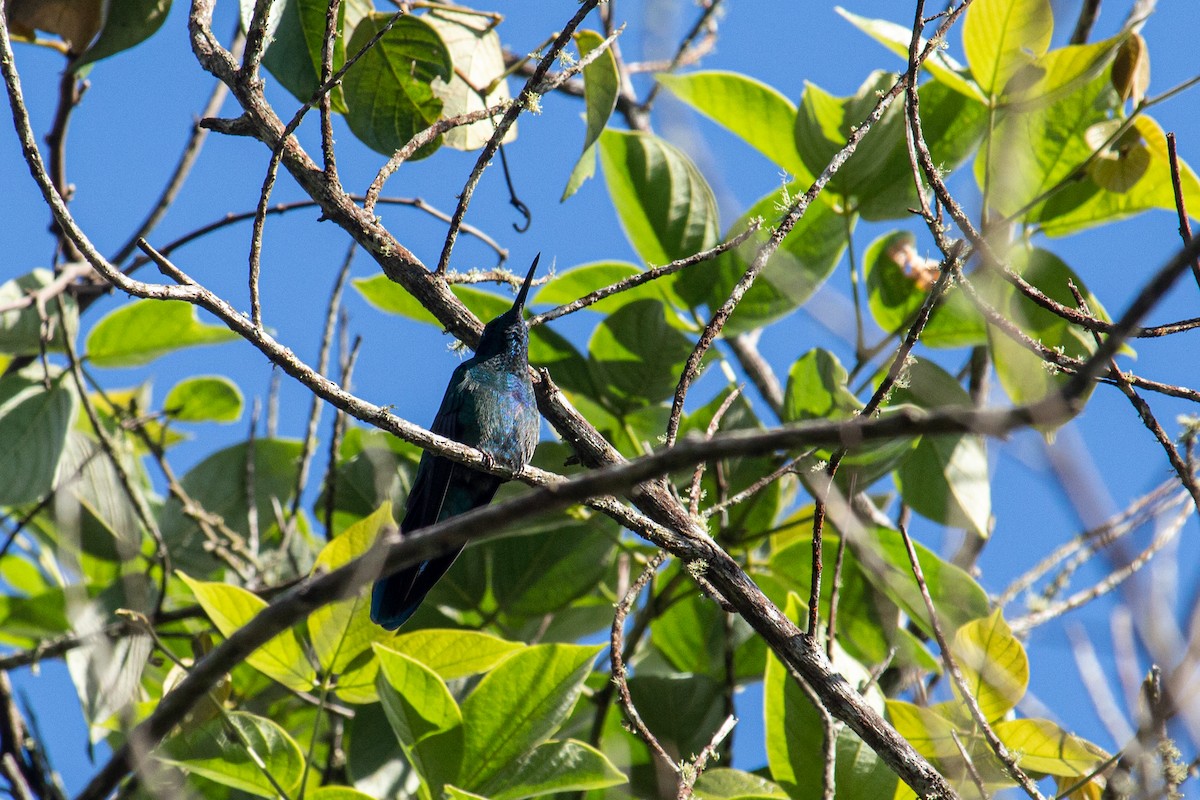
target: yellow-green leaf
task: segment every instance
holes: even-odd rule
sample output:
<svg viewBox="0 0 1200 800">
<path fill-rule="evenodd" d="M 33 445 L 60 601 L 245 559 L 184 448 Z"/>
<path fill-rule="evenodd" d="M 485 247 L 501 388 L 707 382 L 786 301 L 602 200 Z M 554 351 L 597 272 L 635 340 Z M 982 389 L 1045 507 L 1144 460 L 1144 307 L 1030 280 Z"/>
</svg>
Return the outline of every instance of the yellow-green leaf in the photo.
<svg viewBox="0 0 1200 800">
<path fill-rule="evenodd" d="M 426 629 L 398 635 L 391 646 L 427 666 L 447 681 L 489 671 L 514 652 L 525 647 L 520 643 L 507 641 L 477 631 Z"/>
<path fill-rule="evenodd" d="M 963 45 L 974 78 L 986 94 L 993 97 L 998 96 L 1015 73 L 1046 52 L 1049 46 L 1053 30 L 1053 14 L 1049 0 L 977 0 L 970 8 L 963 23 Z"/>
<path fill-rule="evenodd" d="M 272 798 L 279 797 L 279 787 L 288 794 L 297 788 L 303 775 L 304 759 L 298 745 L 284 729 L 270 719 L 243 712 L 232 712 L 199 727 L 185 731 L 167 740 L 154 753 L 159 761 L 178 766 L 190 773 L 257 796 Z"/>
<path fill-rule="evenodd" d="M 314 649 L 323 668 L 335 673 L 342 673 L 353 660 L 368 650 L 381 631 L 369 618 L 369 601 L 364 590 L 357 597 L 326 605 L 314 611 L 308 618 L 307 627 Z M 313 570 L 332 571 L 368 551 L 383 529 L 393 522 L 392 507 L 389 502 L 384 504 L 371 515 L 353 524 L 323 547 L 316 559 Z"/>
<path fill-rule="evenodd" d="M 990 722 L 998 719 L 1014 707 L 1025 694 L 1029 679 L 1029 666 L 1025 651 L 998 610 L 987 618 L 973 621 L 959 628 L 950 647 L 952 653 L 964 675 L 968 690 L 976 699 L 985 718 Z"/>
<path fill-rule="evenodd" d="M 1012 753 L 1023 769 L 1062 777 L 1081 777 L 1092 772 L 1107 756 L 1100 748 L 1070 734 L 1049 720 L 1032 718 L 1001 721 L 993 726 L 998 737 Z"/>
<path fill-rule="evenodd" d="M 245 589 L 225 583 L 198 581 L 179 571 L 178 576 L 187 584 L 210 619 L 220 632 L 227 637 L 246 624 L 269 604 Z M 246 660 L 251 666 L 275 680 L 294 690 L 305 691 L 312 689 L 316 680 L 316 673 L 309 661 L 295 632 L 289 629 L 284 631 L 254 651 Z"/>
<path fill-rule="evenodd" d="M 952 760 L 961 757 L 952 735 L 956 729 L 952 721 L 939 714 L 932 708 L 918 706 L 908 702 L 889 699 L 887 703 L 887 716 L 894 728 L 920 753 L 929 759 Z"/>
<path fill-rule="evenodd" d="M 169 352 L 186 347 L 223 342 L 238 338 L 234 332 L 222 326 L 204 324 L 198 320 L 195 306 L 185 301 L 145 299 L 118 308 L 101 319 L 87 337 L 86 350 L 88 358 L 94 365 L 106 367 L 128 367 L 144 365 Z"/>
</svg>

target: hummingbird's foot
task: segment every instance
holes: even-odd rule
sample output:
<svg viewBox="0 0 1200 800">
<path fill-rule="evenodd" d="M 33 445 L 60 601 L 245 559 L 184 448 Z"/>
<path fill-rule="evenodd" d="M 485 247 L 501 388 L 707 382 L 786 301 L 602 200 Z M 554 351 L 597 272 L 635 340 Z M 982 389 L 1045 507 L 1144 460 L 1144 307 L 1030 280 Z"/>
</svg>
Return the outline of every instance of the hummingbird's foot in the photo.
<svg viewBox="0 0 1200 800">
<path fill-rule="evenodd" d="M 485 451 L 481 451 L 483 466 L 488 470 L 495 470 L 498 466 L 498 464 L 494 457 L 489 453 Z"/>
</svg>

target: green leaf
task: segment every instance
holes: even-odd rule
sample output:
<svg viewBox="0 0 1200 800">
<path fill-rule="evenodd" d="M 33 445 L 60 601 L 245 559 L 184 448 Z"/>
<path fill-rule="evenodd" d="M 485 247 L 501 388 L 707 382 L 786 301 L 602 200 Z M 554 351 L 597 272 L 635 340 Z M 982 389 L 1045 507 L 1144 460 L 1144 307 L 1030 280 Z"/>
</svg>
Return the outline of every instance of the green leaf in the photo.
<svg viewBox="0 0 1200 800">
<path fill-rule="evenodd" d="M 762 489 L 748 499 L 731 507 L 713 520 L 714 534 L 724 545 L 744 539 L 753 539 L 772 527 L 782 506 L 787 505 L 795 484 L 789 475 Z M 711 465 L 702 479 L 701 488 L 706 497 L 714 499 L 735 494 L 745 490 L 781 465 L 780 458 L 773 454 L 760 456 L 733 457 L 722 459 L 718 468 Z M 680 430 L 680 436 L 704 435 L 733 388 L 729 386 L 716 393 L 709 402 L 687 414 Z M 744 395 L 732 402 L 718 423 L 721 431 L 761 430 L 764 426 L 754 412 L 753 406 Z"/>
<path fill-rule="evenodd" d="M 178 576 L 186 583 L 209 618 L 226 638 L 248 623 L 267 606 L 267 602 L 241 587 L 225 583 L 198 581 L 179 571 Z M 316 678 L 316 673 L 304 652 L 303 646 L 293 630 L 288 628 L 257 649 L 245 661 L 269 677 L 296 691 L 307 691 L 313 688 Z"/>
<path fill-rule="evenodd" d="M 894 652 L 894 664 L 917 666 L 923 670 L 938 671 L 938 663 L 913 636 L 898 625 L 899 611 L 887 594 L 876 587 L 875 579 L 867 576 L 868 571 L 875 572 L 878 556 L 869 553 L 868 567 L 861 563 L 854 547 L 848 547 L 843 555 L 842 577 L 837 609 L 837 642 L 853 657 L 861 663 L 872 665 L 883 663 Z M 795 592 L 800 598 L 811 595 L 812 511 L 810 507 L 802 510 L 782 524 L 773 538 L 768 572 L 759 568 L 754 575 L 777 604 L 786 604 L 788 592 Z M 837 557 L 838 535 L 832 535 L 828 521 L 822 543 L 822 563 L 833 564 Z M 828 619 L 832 592 L 832 581 L 822 581 L 820 609 L 823 618 Z M 791 536 L 791 530 L 799 530 L 799 535 Z"/>
<path fill-rule="evenodd" d="M 927 758 L 943 762 L 961 762 L 961 755 L 953 738 L 956 728 L 953 722 L 931 707 L 918 706 L 901 700 L 889 699 L 887 703 L 887 715 L 889 720 L 896 729 L 916 750 Z"/>
<path fill-rule="evenodd" d="M 263 65 L 280 84 L 302 103 L 309 103 L 319 88 L 328 4 L 322 0 L 276 0 L 271 11 L 270 39 L 263 60 Z M 345 19 L 347 12 L 346 3 L 339 7 L 338 33 L 335 37 L 331 68 L 336 72 L 345 62 Z M 346 110 L 340 87 L 335 87 L 330 95 L 333 110 L 343 114 Z M 248 18 L 243 16 L 243 28 L 248 24 Z"/>
<path fill-rule="evenodd" d="M 704 674 L 679 673 L 675 674 L 638 674 L 628 679 L 628 686 L 635 705 L 647 727 L 668 752 L 689 755 L 699 753 L 709 742 L 726 717 L 723 689 L 725 676 L 721 674 L 721 681 Z M 718 630 L 722 627 L 719 620 L 715 620 Z"/>
<path fill-rule="evenodd" d="M 168 739 L 153 753 L 159 761 L 182 768 L 187 772 L 256 796 L 273 798 L 278 796 L 277 784 L 289 794 L 298 787 L 302 777 L 304 760 L 300 748 L 287 732 L 272 720 L 245 712 L 234 711 L 194 729 L 184 730 Z"/>
<path fill-rule="evenodd" d="M 259 439 L 252 443 L 241 443 L 213 453 L 190 470 L 180 481 L 187 495 L 207 513 L 219 515 L 229 529 L 244 539 L 250 535 L 248 516 L 251 508 L 247 471 L 253 469 L 253 509 L 260 523 L 263 548 L 278 545 L 278 532 L 271 533 L 275 506 L 288 507 L 295 489 L 301 443 L 293 440 Z M 196 521 L 185 514 L 178 501 L 172 497 L 166 503 L 160 517 L 161 532 L 172 552 L 176 566 L 201 574 L 215 567 L 217 562 L 205 548 L 205 534 Z"/>
<path fill-rule="evenodd" d="M 1092 334 L 1034 303 L 1008 284 L 997 286 L 998 300 L 993 304 L 1001 314 L 1032 339 L 1069 357 L 1086 359 L 1095 350 L 1096 344 Z M 1047 368 L 1042 358 L 994 328 L 991 332 L 991 349 L 1000 383 L 1013 402 L 1019 404 L 1035 403 L 1058 391 L 1072 377 Z M 1060 258 L 1040 248 L 1017 248 L 1008 253 L 1013 269 L 1048 297 L 1073 309 L 1077 305 L 1067 282 L 1073 282 L 1087 300 L 1092 313 L 1106 319 L 1103 308 L 1088 291 L 1084 283 Z M 1090 386 L 1083 399 L 1090 395 Z"/>
<path fill-rule="evenodd" d="M 863 259 L 868 303 L 872 316 L 881 329 L 890 333 L 906 330 L 926 298 L 930 287 L 937 276 L 938 262 L 921 258 L 914 246 L 914 237 L 907 231 L 898 231 L 879 237 L 869 246 Z M 986 327 L 981 316 L 969 300 L 955 284 L 949 288 L 934 311 L 921 335 L 921 342 L 927 346 L 952 348 L 980 345 L 987 342 Z"/>
<path fill-rule="evenodd" d="M 870 545 L 875 557 L 870 556 L 863 541 L 860 562 L 870 566 L 867 575 L 878 587 L 903 609 L 926 634 L 933 635 L 924 602 L 915 583 L 906 549 L 898 531 L 876 527 Z M 942 559 L 919 542 L 913 541 L 914 547 L 936 609 L 944 627 L 954 628 L 988 613 L 989 604 L 986 593 L 970 575 L 955 565 Z M 851 545 L 857 547 L 861 542 L 853 541 Z"/>
<path fill-rule="evenodd" d="M 72 69 L 77 72 L 84 66 L 133 47 L 153 35 L 163 25 L 171 6 L 171 0 L 123 0 L 108 5 L 104 23 L 99 35 L 78 60 L 72 62 Z"/>
<path fill-rule="evenodd" d="M 122 710 L 128 710 L 140 692 L 143 673 L 147 670 L 149 658 L 154 651 L 154 641 L 150 636 L 142 634 L 113 641 L 91 640 L 66 653 L 66 664 L 79 697 L 85 720 L 92 726 L 98 726 Z M 76 630 L 82 633 L 92 626 L 75 616 Z M 95 623 L 96 616 L 90 618 Z"/>
<path fill-rule="evenodd" d="M 1067 777 L 1081 777 L 1092 773 L 1108 755 L 1097 747 L 1066 732 L 1053 722 L 1042 719 L 1016 719 L 997 722 L 994 726 L 995 733 L 1014 756 L 1023 769 L 1034 772 Z"/>
<path fill-rule="evenodd" d="M 715 122 L 741 138 L 789 174 L 792 180 L 806 185 L 812 181 L 812 175 L 799 157 L 793 136 L 789 135 L 795 124 L 797 107 L 772 87 L 739 73 L 719 71 L 701 71 L 682 75 L 659 73 L 655 79 L 678 98 Z"/>
<path fill-rule="evenodd" d="M 773 780 L 781 786 L 793 800 L 815 800 L 822 796 L 823 770 L 822 746 L 824 729 L 821 719 L 808 697 L 773 653 L 769 653 L 764 678 L 764 707 L 767 760 Z M 835 786 L 848 797 L 891 797 L 897 782 L 895 774 L 848 728 L 842 727 L 838 733 L 836 747 Z M 851 686 L 867 685 L 869 672 L 843 652 L 835 652 L 835 666 Z M 883 695 L 875 685 L 865 695 L 866 701 L 879 711 L 883 708 Z M 802 605 L 796 595 L 790 595 L 787 611 L 789 618 L 796 618 Z"/>
<path fill-rule="evenodd" d="M 860 30 L 896 54 L 907 60 L 912 33 L 911 29 L 887 20 L 871 19 L 859 16 L 839 7 L 835 7 L 835 11 Z M 936 47 L 922 66 L 939 82 L 973 99 L 984 101 L 984 95 L 976 84 L 965 75 L 966 68 L 940 49 Z M 919 41 L 919 48 L 923 49 L 928 42 L 922 36 Z"/>
<path fill-rule="evenodd" d="M 463 790 L 455 786 L 447 784 L 443 788 L 445 795 L 448 800 L 491 800 L 491 798 L 487 798 L 481 795 Z"/>
<path fill-rule="evenodd" d="M 846 207 L 869 220 L 907 218 L 918 201 L 907 150 L 903 102 L 893 102 L 828 184 L 830 190 L 846 198 Z M 853 96 L 838 98 L 807 82 L 797 115 L 795 132 L 797 149 L 810 171 L 819 175 L 846 143 L 853 130 L 863 123 L 879 101 L 879 93 L 888 91 L 896 81 L 895 74 L 879 71 L 872 73 Z M 947 173 L 974 151 L 986 123 L 985 107 L 979 101 L 935 81 L 920 86 L 919 93 L 925 139 L 935 163 Z"/>
<path fill-rule="evenodd" d="M 950 648 L 966 680 L 968 690 L 976 699 L 985 718 L 990 722 L 998 720 L 1016 705 L 1025 694 L 1029 680 L 1029 664 L 1024 648 L 1013 634 L 998 608 L 989 617 L 968 623 L 957 630 Z"/>
<path fill-rule="evenodd" d="M 1126 38 L 1124 33 L 1106 40 L 1088 44 L 1070 45 L 1047 52 L 1035 61 L 1022 69 L 1014 78 L 1001 99 L 1002 104 L 1026 107 L 1049 102 L 1077 89 L 1098 76 L 1112 63 L 1118 49 Z"/>
<path fill-rule="evenodd" d="M 189 422 L 234 422 L 240 417 L 243 404 L 242 394 L 236 384 L 222 376 L 195 376 L 181 381 L 171 389 L 163 403 L 164 410 L 175 420 Z"/>
<path fill-rule="evenodd" d="M 511 99 L 507 82 L 503 77 L 505 66 L 501 43 L 493 21 L 482 15 L 457 12 L 446 9 L 435 9 L 421 18 L 438 32 L 447 49 L 454 68 L 449 81 L 435 80 L 432 85 L 434 92 L 443 102 L 442 117 L 449 118 L 486 108 Z M 491 137 L 495 129 L 495 120 L 485 119 L 468 125 L 455 128 L 444 134 L 444 144 L 460 151 L 481 149 Z M 504 135 L 503 143 L 513 142 L 518 132 L 515 122 Z M 482 98 L 477 90 L 488 89 L 495 81 L 495 87 Z"/>
<path fill-rule="evenodd" d="M 493 549 L 491 585 L 499 608 L 505 614 L 517 616 L 543 616 L 558 611 L 571 602 L 593 590 L 604 578 L 615 558 L 617 532 L 586 520 L 561 520 L 548 529 L 534 534 L 506 537 Z"/>
<path fill-rule="evenodd" d="M 515 652 L 524 648 L 523 644 L 507 641 L 478 631 L 426 629 L 402 634 L 396 637 L 391 644 L 393 648 L 420 662 L 438 674 L 446 682 L 490 671 Z"/>
<path fill-rule="evenodd" d="M 556 275 L 538 291 L 533 302 L 540 305 L 558 306 L 572 302 L 593 292 L 639 274 L 642 270 L 626 262 L 606 261 L 585 264 Z M 663 301 L 669 298 L 658 286 L 658 281 L 652 281 L 608 297 L 586 307 L 586 310 L 608 314 L 635 300 L 652 299 Z"/>
<path fill-rule="evenodd" d="M 980 149 L 974 164 L 976 182 L 981 187 L 988 186 L 986 199 L 989 206 L 1005 216 L 1013 215 L 1053 188 L 1067 181 L 1095 149 L 1086 139 L 1089 128 L 1108 119 L 1109 111 L 1116 106 L 1117 100 L 1106 75 L 1101 75 L 1082 87 L 1049 104 L 1029 110 L 1013 109 L 1000 116 L 988 146 Z M 1026 218 L 1033 219 L 1050 214 L 1049 209 L 1038 214 L 1036 207 Z M 1080 204 L 1077 200 L 1066 208 Z M 1050 216 L 1062 214 L 1061 210 Z"/>
<path fill-rule="evenodd" d="M 945 525 L 969 529 L 985 538 L 990 532 L 991 500 L 987 456 L 983 437 L 964 435 L 924 436 L 900 465 L 896 477 L 903 499 L 917 512 L 930 519 Z M 893 402 L 912 403 L 927 410 L 955 406 L 970 408 L 974 403 L 953 377 L 931 361 L 918 359 L 906 366 L 906 385 L 894 390 Z"/>
<path fill-rule="evenodd" d="M 435 29 L 420 17 L 405 14 L 355 65 L 346 75 L 343 82 L 344 96 L 348 109 L 346 120 L 353 133 L 368 147 L 389 156 L 404 145 L 417 133 L 433 124 L 443 112 L 443 100 L 435 94 L 431 83 L 436 77 L 448 82 L 453 77 L 453 63 L 446 46 Z M 348 47 L 349 52 L 358 52 L 391 18 L 392 14 L 374 13 L 363 19 L 355 28 Z M 440 144 L 440 138 L 417 151 L 411 160 L 432 154 Z"/>
<path fill-rule="evenodd" d="M 458 706 L 446 685 L 435 672 L 402 653 L 375 643 L 373 649 L 380 663 L 379 690 L 385 712 L 401 744 L 409 751 L 424 739 L 462 724 L 462 716 Z M 414 763 L 423 774 L 427 774 L 424 764 Z"/>
<path fill-rule="evenodd" d="M 714 196 L 706 181 L 690 159 L 674 146 L 652 135 L 638 132 L 623 132 L 607 129 L 599 137 L 600 158 L 609 192 L 627 238 L 647 265 L 662 265 L 716 245 L 719 231 L 718 213 Z"/>
<path fill-rule="evenodd" d="M 621 785 L 626 782 L 626 778 L 602 752 L 585 743 L 570 739 L 563 741 L 544 742 L 515 764 L 513 769 L 495 777 L 487 786 L 486 793 L 492 800 L 510 800 L 569 792 L 581 792 Z"/>
<path fill-rule="evenodd" d="M 798 359 L 792 366 L 789 372 L 783 410 L 783 422 L 794 422 L 816 419 L 844 419 L 858 412 L 863 405 L 847 387 L 848 373 L 834 354 L 819 348 L 810 351 Z"/>
<path fill-rule="evenodd" d="M 455 784 L 473 791 L 484 786 L 551 736 L 565 720 L 579 695 L 594 660 L 601 648 L 558 644 L 529 647 L 507 659 L 484 677 L 462 706 L 465 732 L 462 772 Z"/>
<path fill-rule="evenodd" d="M 641 300 L 627 304 L 605 318 L 594 331 L 588 346 L 590 365 L 598 380 L 602 381 L 604 394 L 621 409 L 630 410 L 663 400 L 674 393 L 680 369 L 693 349 L 692 342 L 666 319 L 667 312 L 662 303 L 654 300 Z"/>
<path fill-rule="evenodd" d="M 361 592 L 357 597 L 323 606 L 308 616 L 306 623 L 313 648 L 323 669 L 335 674 L 344 672 L 356 658 L 368 651 L 379 630 L 369 619 L 369 599 Z M 394 523 L 391 503 L 384 503 L 371 515 L 351 525 L 322 548 L 313 566 L 313 573 L 335 570 L 367 552 L 386 526 Z"/>
<path fill-rule="evenodd" d="M 46 388 L 40 380 L 31 380 L 18 373 L 0 376 L 0 505 L 14 505 L 39 501 L 51 490 L 58 480 L 68 430 L 76 414 L 77 395 L 69 388 L 69 379 L 64 372 Z"/>
<path fill-rule="evenodd" d="M 781 787 L 769 780 L 758 775 L 731 768 L 706 769 L 697 780 L 695 786 L 695 796 L 700 800 L 785 800 L 789 797 Z"/>
<path fill-rule="evenodd" d="M 779 319 L 803 305 L 829 276 L 839 261 L 849 234 L 846 220 L 837 214 L 822 195 L 815 200 L 785 238 L 742 299 L 724 327 L 727 334 L 754 329 Z M 674 285 L 676 293 L 691 306 L 705 305 L 714 310 L 722 305 L 755 258 L 758 250 L 772 233 L 763 228 L 735 249 L 676 274 Z M 729 230 L 730 237 L 742 231 L 755 219 L 778 220 L 780 206 L 809 187 L 798 182 L 760 198 Z"/>
<path fill-rule="evenodd" d="M 617 101 L 620 79 L 615 60 L 610 49 L 606 49 L 591 63 L 584 68 L 583 75 L 587 127 L 582 152 L 572 171 L 560 200 L 564 201 L 573 195 L 595 173 L 595 144 L 604 129 Z M 592 30 L 580 30 L 574 36 L 581 57 L 586 56 L 602 44 L 605 38 Z"/>
<path fill-rule="evenodd" d="M 1054 24 L 1053 14 L 1049 0 L 978 0 L 967 12 L 963 25 L 963 45 L 973 76 L 986 95 L 993 97 L 999 96 L 1014 74 L 1047 51 L 1050 43 Z"/>
<path fill-rule="evenodd" d="M 42 345 L 43 322 L 35 302 L 26 307 L 0 313 L 0 353 L 20 354 L 37 353 Z M 57 302 L 47 303 L 45 310 L 53 336 L 44 344 L 49 350 L 58 351 L 63 349 L 63 335 L 64 323 L 68 331 L 78 332 L 78 306 L 71 293 L 63 293 L 59 298 L 67 312 L 64 320 Z M 0 287 L 0 306 L 28 298 L 30 294 L 41 290 L 55 280 L 54 274 L 47 270 L 38 268 L 23 276 L 4 282 Z"/>
<path fill-rule="evenodd" d="M 372 796 L 353 788 L 344 786 L 333 786 L 327 785 L 305 794 L 309 800 L 376 800 Z"/>
<path fill-rule="evenodd" d="M 1124 218 L 1154 208 L 1173 210 L 1175 205 L 1165 133 L 1153 118 L 1143 114 L 1134 119 L 1132 128 L 1088 167 L 1086 178 L 1078 182 L 1068 185 L 1029 215 L 1048 236 L 1063 236 L 1106 222 Z M 1190 208 L 1200 204 L 1200 181 L 1189 165 L 1180 161 L 1180 181 L 1186 205 Z M 1085 133 L 1085 140 L 1107 139 L 1110 123 L 1099 123 Z"/>
<path fill-rule="evenodd" d="M 381 274 L 369 278 L 352 280 L 352 284 L 368 303 L 381 310 L 425 323 L 440 325 L 437 319 L 414 297 L 403 287 Z M 451 290 L 473 314 L 483 320 L 489 320 L 511 308 L 512 302 L 492 293 L 462 285 L 454 285 Z"/>
<path fill-rule="evenodd" d="M 165 354 L 182 348 L 224 342 L 238 338 L 234 332 L 222 326 L 204 324 L 198 320 L 195 306 L 184 301 L 144 299 L 121 306 L 100 319 L 87 337 L 86 348 L 88 360 L 99 367 L 128 367 L 145 365 Z"/>
</svg>

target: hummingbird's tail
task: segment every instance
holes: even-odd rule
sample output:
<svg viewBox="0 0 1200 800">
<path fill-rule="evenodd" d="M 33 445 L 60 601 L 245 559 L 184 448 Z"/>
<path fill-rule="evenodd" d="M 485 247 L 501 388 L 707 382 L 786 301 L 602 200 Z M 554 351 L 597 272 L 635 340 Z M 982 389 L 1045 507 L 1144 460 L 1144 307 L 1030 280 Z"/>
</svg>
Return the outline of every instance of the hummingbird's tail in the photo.
<svg viewBox="0 0 1200 800">
<path fill-rule="evenodd" d="M 427 594 L 450 567 L 462 551 L 462 548 L 454 552 L 439 556 L 377 581 L 373 586 L 370 616 L 373 622 L 389 630 L 395 630 L 408 620 L 421 604 Z"/>
</svg>

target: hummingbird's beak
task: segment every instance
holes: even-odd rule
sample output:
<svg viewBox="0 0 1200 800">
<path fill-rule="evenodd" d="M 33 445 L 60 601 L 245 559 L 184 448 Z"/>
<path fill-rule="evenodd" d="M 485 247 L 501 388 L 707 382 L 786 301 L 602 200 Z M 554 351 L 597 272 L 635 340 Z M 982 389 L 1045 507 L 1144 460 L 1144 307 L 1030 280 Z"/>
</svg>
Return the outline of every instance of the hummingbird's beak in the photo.
<svg viewBox="0 0 1200 800">
<path fill-rule="evenodd" d="M 530 287 L 540 259 L 540 251 L 534 259 L 522 286 L 513 304 L 513 308 L 518 310 L 523 309 Z"/>
</svg>

